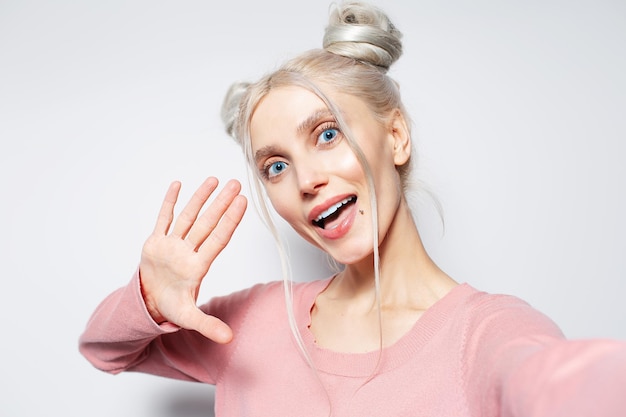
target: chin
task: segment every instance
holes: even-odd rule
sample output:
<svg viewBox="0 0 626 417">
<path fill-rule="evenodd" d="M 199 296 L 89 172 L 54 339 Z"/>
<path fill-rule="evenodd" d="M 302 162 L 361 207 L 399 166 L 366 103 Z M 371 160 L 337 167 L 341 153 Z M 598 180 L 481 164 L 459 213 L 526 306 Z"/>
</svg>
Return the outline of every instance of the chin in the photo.
<svg viewBox="0 0 626 417">
<path fill-rule="evenodd" d="M 372 240 L 371 235 L 365 236 L 352 236 L 349 240 L 345 240 L 340 243 L 338 242 L 334 245 L 321 242 L 309 233 L 298 230 L 296 231 L 302 238 L 315 247 L 328 255 L 335 261 L 343 265 L 347 265 L 356 264 L 372 256 L 373 252 Z"/>
<path fill-rule="evenodd" d="M 373 253 L 371 242 L 370 244 L 365 246 L 361 246 L 357 248 L 350 248 L 353 249 L 349 251 L 340 249 L 338 250 L 326 250 L 322 248 L 328 254 L 337 262 L 344 265 L 351 265 L 359 263 L 367 259 L 372 257 Z"/>
</svg>

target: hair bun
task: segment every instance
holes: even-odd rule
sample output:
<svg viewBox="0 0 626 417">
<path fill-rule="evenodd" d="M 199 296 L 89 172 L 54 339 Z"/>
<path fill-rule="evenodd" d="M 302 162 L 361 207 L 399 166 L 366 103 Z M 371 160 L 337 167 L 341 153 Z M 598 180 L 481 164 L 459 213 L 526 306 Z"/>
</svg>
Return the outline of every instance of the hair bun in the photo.
<svg viewBox="0 0 626 417">
<path fill-rule="evenodd" d="M 336 5 L 331 12 L 329 23 L 324 35 L 323 44 L 324 49 L 332 53 L 374 65 L 386 72 L 390 67 L 402 54 L 401 32 L 397 30 L 386 14 L 379 9 L 371 5 L 362 3 L 347 3 Z"/>
<path fill-rule="evenodd" d="M 241 101 L 250 84 L 246 82 L 236 82 L 231 85 L 224 98 L 221 110 L 221 117 L 227 133 L 237 141 L 239 141 L 235 129 L 239 114 Z"/>
</svg>

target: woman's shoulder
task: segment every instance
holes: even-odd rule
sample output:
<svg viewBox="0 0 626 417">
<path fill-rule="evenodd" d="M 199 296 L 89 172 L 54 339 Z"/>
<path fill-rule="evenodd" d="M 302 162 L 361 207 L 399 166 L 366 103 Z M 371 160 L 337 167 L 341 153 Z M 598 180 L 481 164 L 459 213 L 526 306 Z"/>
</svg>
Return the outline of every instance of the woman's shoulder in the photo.
<svg viewBox="0 0 626 417">
<path fill-rule="evenodd" d="M 467 283 L 461 283 L 448 292 L 437 304 L 441 304 L 450 310 L 454 310 L 455 314 L 483 317 L 499 313 L 521 310 L 533 310 L 529 303 L 513 295 L 492 293 L 479 290 Z"/>
<path fill-rule="evenodd" d="M 528 302 L 514 295 L 508 294 L 487 292 L 476 288 L 467 283 L 464 283 L 459 286 L 465 297 L 464 298 L 465 304 L 475 312 L 480 312 L 489 313 L 500 310 L 519 309 L 523 309 L 532 308 Z"/>
<path fill-rule="evenodd" d="M 457 291 L 462 294 L 456 304 L 455 313 L 463 321 L 468 333 L 481 334 L 488 334 L 514 338 L 523 335 L 542 335 L 559 338 L 563 337 L 562 331 L 553 320 L 526 301 L 514 295 L 484 292 L 477 289 L 468 284 L 461 284 Z"/>
</svg>

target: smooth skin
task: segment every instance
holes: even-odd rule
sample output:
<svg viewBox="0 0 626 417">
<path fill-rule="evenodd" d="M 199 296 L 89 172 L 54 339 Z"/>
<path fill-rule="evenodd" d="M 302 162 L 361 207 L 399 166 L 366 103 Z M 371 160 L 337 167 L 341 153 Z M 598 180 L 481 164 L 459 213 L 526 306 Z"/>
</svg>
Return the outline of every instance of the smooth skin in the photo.
<svg viewBox="0 0 626 417">
<path fill-rule="evenodd" d="M 361 166 L 333 118 L 319 111 L 326 108 L 321 99 L 307 89 L 292 86 L 275 88 L 264 97 L 252 116 L 251 131 L 253 153 L 263 155 L 257 162 L 258 168 L 281 166 L 280 173 L 264 180 L 267 194 L 275 209 L 301 236 L 346 266 L 317 298 L 311 312 L 311 330 L 318 346 L 335 351 L 358 353 L 379 350 L 381 341 L 375 292 L 372 241 L 372 224 L 367 181 Z M 326 92 L 338 107 L 370 166 L 377 192 L 379 251 L 381 271 L 382 345 L 390 346 L 407 333 L 423 313 L 458 284 L 436 266 L 426 252 L 404 195 L 397 167 L 406 163 L 411 153 L 411 140 L 407 124 L 399 110 L 392 110 L 383 121 L 376 118 L 365 102 L 354 96 L 335 92 L 328 86 Z M 328 238 L 324 231 L 312 224 L 309 213 L 321 204 L 343 195 L 354 195 L 358 198 L 355 207 L 346 209 L 346 213 L 357 213 L 351 228 L 339 238 Z M 273 154 L 265 150 L 276 150 Z"/>
<path fill-rule="evenodd" d="M 251 120 L 252 145 L 268 196 L 275 209 L 301 236 L 347 266 L 317 298 L 311 312 L 311 331 L 320 347 L 336 351 L 358 353 L 372 351 L 394 343 L 411 329 L 422 313 L 451 290 L 457 284 L 434 264 L 425 251 L 404 195 L 396 167 L 405 163 L 410 155 L 410 137 L 406 122 L 399 110 L 392 111 L 384 121 L 377 120 L 363 101 L 351 95 L 335 94 L 330 97 L 342 109 L 344 117 L 372 168 L 378 198 L 381 278 L 382 340 L 379 330 L 379 313 L 375 298 L 371 218 L 367 182 L 362 168 L 333 119 L 324 114 L 325 105 L 316 95 L 301 87 L 279 87 L 269 92 L 258 105 Z M 228 343 L 233 337 L 231 329 L 218 318 L 204 314 L 196 305 L 199 288 L 212 263 L 228 242 L 246 210 L 247 200 L 240 194 L 241 186 L 236 180 L 229 181 L 214 200 L 207 202 L 218 186 L 217 179 L 210 177 L 201 185 L 175 221 L 173 215 L 181 184 L 174 182 L 167 192 L 153 233 L 145 243 L 139 268 L 143 295 L 149 312 L 157 323 L 170 322 L 183 328 L 195 330 L 217 343 Z M 323 231 L 311 222 L 312 213 L 344 195 L 357 196 L 356 203 L 341 213 L 340 221 L 346 224 L 345 231 L 336 235 Z"/>
<path fill-rule="evenodd" d="M 240 194 L 241 186 L 237 180 L 230 180 L 201 215 L 200 212 L 218 186 L 218 180 L 211 176 L 197 189 L 172 226 L 174 219 L 174 210 L 181 186 L 180 182 L 175 182 L 170 185 L 164 200 L 153 232 L 144 244 L 139 268 L 142 291 L 149 313 L 157 323 L 170 322 L 182 328 L 196 330 L 206 337 L 219 343 L 228 343 L 233 337 L 231 329 L 219 319 L 205 314 L 198 308 L 196 303 L 201 283 L 218 254 L 224 249 L 242 218 L 247 206 L 247 199 Z"/>
</svg>

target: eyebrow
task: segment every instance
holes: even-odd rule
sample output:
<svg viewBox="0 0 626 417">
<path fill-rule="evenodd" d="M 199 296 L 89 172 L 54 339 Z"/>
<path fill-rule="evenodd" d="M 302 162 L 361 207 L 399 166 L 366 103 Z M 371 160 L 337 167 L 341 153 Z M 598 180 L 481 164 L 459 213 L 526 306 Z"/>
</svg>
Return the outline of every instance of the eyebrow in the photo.
<svg viewBox="0 0 626 417">
<path fill-rule="evenodd" d="M 298 135 L 310 131 L 321 119 L 328 118 L 334 118 L 333 114 L 326 108 L 322 108 L 317 110 L 316 110 L 297 126 L 296 131 Z M 280 149 L 272 144 L 261 148 L 255 152 L 255 162 L 258 162 L 272 155 L 280 153 Z"/>
<path fill-rule="evenodd" d="M 335 118 L 328 108 L 322 108 L 315 111 L 303 121 L 299 124 L 296 130 L 297 134 L 301 134 L 309 131 L 320 121 L 318 120 L 330 117 Z"/>
<path fill-rule="evenodd" d="M 271 145 L 270 145 L 262 147 L 255 152 L 255 156 L 254 158 L 256 163 L 258 164 L 258 162 L 270 156 L 280 153 L 278 147 Z"/>
</svg>

